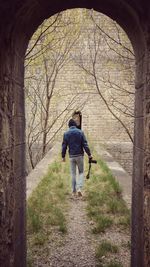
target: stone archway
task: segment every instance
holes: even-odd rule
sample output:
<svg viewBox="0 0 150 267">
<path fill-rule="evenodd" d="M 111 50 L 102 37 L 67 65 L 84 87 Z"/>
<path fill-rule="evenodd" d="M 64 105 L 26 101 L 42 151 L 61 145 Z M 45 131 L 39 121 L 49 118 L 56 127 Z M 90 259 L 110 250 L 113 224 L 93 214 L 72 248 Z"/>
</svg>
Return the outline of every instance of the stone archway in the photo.
<svg viewBox="0 0 150 267">
<path fill-rule="evenodd" d="M 34 32 L 44 19 L 60 11 L 70 8 L 92 8 L 107 15 L 113 19 L 115 19 L 126 32 L 133 46 L 136 57 L 136 78 L 135 85 L 136 89 L 135 108 L 135 133 L 133 185 L 132 218 L 132 258 L 131 263 L 132 267 L 139 267 L 150 266 L 150 159 L 149 153 L 150 143 L 150 137 L 149 132 L 150 126 L 150 120 L 149 116 L 150 110 L 150 92 L 149 88 L 150 84 L 150 51 L 150 45 L 149 16 L 150 6 L 146 0 L 143 4 L 141 2 L 132 0 L 107 0 L 97 1 L 79 0 L 75 1 L 71 0 L 66 1 L 62 0 L 51 1 L 45 0 L 21 0 L 7 1 L 1 0 L 0 7 L 0 21 L 1 25 L 0 32 L 0 45 L 1 49 L 0 58 L 0 156 L 0 238 L 0 265 L 4 267 L 16 266 L 17 267 L 26 267 L 26 262 L 25 258 L 26 252 L 25 229 L 25 128 L 23 79 L 24 81 L 24 56 L 29 40 Z"/>
</svg>

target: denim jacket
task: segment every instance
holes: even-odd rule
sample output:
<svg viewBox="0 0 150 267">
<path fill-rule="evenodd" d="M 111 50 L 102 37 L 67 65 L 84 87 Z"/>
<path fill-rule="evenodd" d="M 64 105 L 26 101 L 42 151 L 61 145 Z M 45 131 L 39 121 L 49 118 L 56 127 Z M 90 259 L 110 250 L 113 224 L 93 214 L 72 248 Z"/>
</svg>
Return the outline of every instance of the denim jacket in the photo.
<svg viewBox="0 0 150 267">
<path fill-rule="evenodd" d="M 91 156 L 91 153 L 89 148 L 88 145 L 86 138 L 83 131 L 79 129 L 74 126 L 71 126 L 68 131 L 65 132 L 63 137 L 62 150 L 62 158 L 64 158 L 66 154 L 67 146 L 69 149 L 69 157 L 74 157 L 82 155 L 84 155 L 84 149 L 88 156 Z"/>
</svg>

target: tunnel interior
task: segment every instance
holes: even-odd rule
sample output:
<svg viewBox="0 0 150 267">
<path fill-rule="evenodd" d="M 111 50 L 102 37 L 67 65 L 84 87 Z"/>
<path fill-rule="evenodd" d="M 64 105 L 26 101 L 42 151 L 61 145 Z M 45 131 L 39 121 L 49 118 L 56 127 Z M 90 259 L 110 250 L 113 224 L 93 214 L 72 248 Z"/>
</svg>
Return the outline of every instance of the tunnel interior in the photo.
<svg viewBox="0 0 150 267">
<path fill-rule="evenodd" d="M 0 233 L 2 237 L 0 245 L 1 249 L 0 262 L 2 262 L 2 266 L 26 266 L 26 260 L 25 209 L 26 205 L 25 201 L 26 197 L 25 166 L 25 125 L 24 90 L 24 60 L 27 47 L 30 39 L 35 31 L 42 22 L 49 17 L 61 11 L 72 8 L 82 8 L 93 9 L 106 15 L 116 21 L 124 30 L 128 36 L 132 44 L 134 51 L 136 60 L 135 97 L 135 116 L 133 172 L 132 225 L 132 235 L 131 262 L 132 266 L 148 266 L 150 260 L 149 257 L 150 239 L 149 232 L 149 215 L 148 211 L 149 205 L 149 155 L 147 152 L 149 148 L 149 122 L 148 118 L 149 110 L 149 66 L 148 62 L 149 58 L 149 42 L 148 19 L 147 4 L 135 4 L 133 0 L 129 5 L 128 1 L 113 1 L 109 0 L 100 2 L 95 0 L 92 3 L 88 1 L 45 1 L 31 1 L 16 1 L 12 4 L 11 1 L 1 2 L 1 16 L 0 43 L 1 49 L 0 62 L 1 66 L 0 73 L 0 81 L 1 85 L 0 94 L 0 126 L 1 130 L 0 153 L 1 181 L 1 224 Z M 143 199 L 148 199 L 145 203 Z"/>
</svg>

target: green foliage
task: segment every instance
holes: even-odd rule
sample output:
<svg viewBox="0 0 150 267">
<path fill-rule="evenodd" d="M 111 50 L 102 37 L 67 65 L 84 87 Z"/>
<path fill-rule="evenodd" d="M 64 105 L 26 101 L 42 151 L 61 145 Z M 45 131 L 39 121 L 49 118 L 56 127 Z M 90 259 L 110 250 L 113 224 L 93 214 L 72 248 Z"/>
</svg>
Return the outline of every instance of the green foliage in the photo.
<svg viewBox="0 0 150 267">
<path fill-rule="evenodd" d="M 97 248 L 96 251 L 96 255 L 97 259 L 101 260 L 102 256 L 106 256 L 108 252 L 111 253 L 117 253 L 119 250 L 117 246 L 112 244 L 112 243 L 107 241 L 103 241 Z"/>
<path fill-rule="evenodd" d="M 129 229 L 130 221 L 130 212 L 127 207 L 125 202 L 122 198 L 122 189 L 119 184 L 115 179 L 105 163 L 96 155 L 95 158 L 97 158 L 98 163 L 96 167 L 95 165 L 92 170 L 91 179 L 88 180 L 86 184 L 87 200 L 88 201 L 87 210 L 88 215 L 92 220 L 94 225 L 92 229 L 93 234 L 97 234 L 102 233 L 107 231 L 107 229 L 117 225 L 120 228 L 125 227 L 123 228 Z M 106 256 L 112 257 L 109 255 L 113 253 L 118 253 L 119 249 L 118 247 L 110 243 L 110 241 L 105 240 L 97 247 L 96 252 L 96 257 L 98 261 L 98 265 L 96 266 L 103 267 L 122 267 L 122 263 L 112 260 L 109 263 L 106 259 Z"/>
<path fill-rule="evenodd" d="M 113 199 L 110 200 L 109 199 L 107 203 L 108 207 L 108 211 L 114 214 L 115 214 L 119 213 L 120 215 L 123 214 L 128 214 L 128 210 L 124 201 L 120 198 L 119 199 L 115 196 Z"/>
<path fill-rule="evenodd" d="M 27 213 L 27 226 L 28 238 L 33 241 L 29 243 L 29 250 L 31 251 L 38 246 L 44 247 L 51 235 L 53 228 L 63 234 L 67 233 L 67 228 L 65 216 L 65 212 L 68 208 L 67 205 L 66 198 L 70 190 L 70 181 L 69 164 L 58 163 L 56 162 L 50 166 L 48 173 L 43 179 L 32 195 L 28 202 Z M 97 234 L 102 233 L 115 224 L 121 227 L 129 227 L 129 223 L 130 213 L 121 197 L 115 189 L 114 185 L 114 178 L 108 170 L 105 165 L 102 172 L 99 163 L 93 169 L 92 178 L 85 184 L 88 204 L 87 211 L 89 216 L 93 221 L 92 233 Z M 101 262 L 101 257 L 106 255 L 109 253 L 117 253 L 119 249 L 108 241 L 103 241 L 98 247 L 96 251 L 96 256 L 99 261 L 99 266 L 105 267 L 109 266 L 121 267 L 120 263 L 113 261 L 106 265 Z M 32 252 L 28 260 L 29 264 L 27 265 L 30 267 L 32 262 Z"/>
<path fill-rule="evenodd" d="M 33 267 L 33 261 L 31 253 L 32 252 L 28 252 L 27 263 L 27 267 Z"/>
<path fill-rule="evenodd" d="M 29 232 L 36 233 L 40 231 L 41 228 L 42 230 L 42 218 L 41 218 L 39 213 L 37 211 L 33 206 L 28 206 L 27 211 L 27 219 L 29 223 L 28 224 L 28 230 Z"/>
<path fill-rule="evenodd" d="M 46 226 L 49 225 L 59 225 L 65 224 L 65 218 L 63 214 L 63 204 L 65 207 L 65 199 L 66 193 L 68 186 L 66 185 L 66 181 L 61 170 L 61 164 L 59 164 L 55 162 L 51 167 L 48 172 L 48 173 L 43 179 L 34 192 L 28 202 L 27 215 L 28 213 L 28 231 L 34 233 L 38 232 Z M 61 176 L 60 174 L 61 171 Z"/>
<path fill-rule="evenodd" d="M 100 202 L 102 206 L 105 202 L 106 200 L 106 195 L 103 191 L 102 193 L 100 192 L 90 191 L 88 195 L 88 197 L 89 205 L 93 207 L 94 206 L 99 206 L 99 204 Z"/>
<path fill-rule="evenodd" d="M 130 227 L 131 223 L 131 215 L 129 211 L 126 215 L 120 217 L 118 221 L 118 225 L 122 226 L 122 227 L 126 228 Z"/>
<path fill-rule="evenodd" d="M 80 106 L 78 97 L 73 100 L 73 96 L 75 93 L 75 89 L 73 94 L 64 93 L 59 83 L 61 72 L 66 65 L 70 63 L 72 57 L 71 52 L 75 44 L 79 38 L 82 25 L 82 18 L 80 10 L 67 10 L 67 11 L 56 14 L 43 22 L 31 38 L 26 55 L 25 62 L 25 96 L 27 109 L 26 110 L 27 125 L 28 125 L 26 134 L 27 138 L 27 148 L 29 153 L 29 157 L 32 168 L 34 168 L 38 162 L 42 159 L 49 148 L 54 139 L 56 139 L 60 131 L 72 113 L 72 106 Z"/>
<path fill-rule="evenodd" d="M 68 165 L 67 167 L 62 163 L 54 162 L 50 167 L 46 176 L 42 180 L 36 189 L 35 189 L 27 203 L 27 225 L 28 247 L 28 267 L 32 266 L 31 264 L 31 260 L 34 253 L 34 249 L 38 246 L 45 246 L 49 239 L 53 228 L 63 234 L 67 233 L 67 228 L 65 214 L 68 208 L 68 205 L 66 199 L 67 195 L 70 190 L 70 176 L 68 173 Z"/>
<path fill-rule="evenodd" d="M 98 164 L 95 166 L 90 179 L 87 183 L 86 189 L 87 193 L 88 207 L 87 205 L 88 215 L 96 222 L 96 226 L 93 230 L 94 233 L 103 232 L 106 228 L 111 226 L 115 222 L 116 218 L 113 219 L 113 216 L 117 215 L 118 224 L 124 224 L 124 226 L 128 227 L 129 215 L 129 211 L 124 200 L 123 200 L 121 195 L 122 189 L 119 184 L 115 179 L 105 163 L 96 155 L 97 160 Z M 111 215 L 108 217 L 108 213 Z"/>
<path fill-rule="evenodd" d="M 33 245 L 36 246 L 42 246 L 48 241 L 48 237 L 45 233 L 45 232 L 40 231 L 34 236 Z"/>
<path fill-rule="evenodd" d="M 103 232 L 113 224 L 113 220 L 110 218 L 106 216 L 102 215 L 100 215 L 96 214 L 95 221 L 96 219 L 96 226 L 92 229 L 94 230 L 92 230 L 94 234 L 100 233 Z"/>
<path fill-rule="evenodd" d="M 107 165 L 102 159 L 98 158 L 97 161 L 97 162 L 101 168 L 104 173 L 111 174 L 110 170 Z"/>
<path fill-rule="evenodd" d="M 63 233 L 67 233 L 67 227 L 65 223 L 63 222 L 65 221 L 60 221 L 59 230 L 59 231 Z"/>
<path fill-rule="evenodd" d="M 57 174 L 59 173 L 60 176 L 60 164 L 59 164 L 56 162 L 54 162 L 52 166 L 50 168 L 50 172 L 54 174 L 54 173 Z"/>
</svg>

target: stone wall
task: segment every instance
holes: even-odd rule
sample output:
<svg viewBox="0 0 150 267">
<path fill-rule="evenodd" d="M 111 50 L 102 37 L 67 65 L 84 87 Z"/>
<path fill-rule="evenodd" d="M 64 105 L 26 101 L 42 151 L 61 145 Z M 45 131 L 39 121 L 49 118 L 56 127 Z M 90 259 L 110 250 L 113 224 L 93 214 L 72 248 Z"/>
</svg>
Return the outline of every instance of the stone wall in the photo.
<svg viewBox="0 0 150 267">
<path fill-rule="evenodd" d="M 128 174 L 132 176 L 133 166 L 133 147 L 132 143 L 128 142 L 116 143 L 118 142 L 105 142 L 107 143 L 103 144 L 106 149 L 115 159 L 127 172 Z"/>
<path fill-rule="evenodd" d="M 134 91 L 132 84 L 134 77 L 133 71 L 134 65 L 134 60 L 127 60 L 128 55 L 126 50 L 116 45 L 115 48 L 119 54 L 122 54 L 122 59 L 113 49 L 115 43 L 109 40 L 109 46 L 107 43 L 102 33 L 101 34 L 96 30 L 91 20 L 89 11 L 77 9 L 74 19 L 74 23 L 79 23 L 80 33 L 78 40 L 75 43 L 70 53 L 68 62 L 64 65 L 59 74 L 56 81 L 55 91 L 55 95 L 51 103 L 56 114 L 62 111 L 65 105 L 75 96 L 74 102 L 68 109 L 68 113 L 67 120 L 64 120 L 64 125 L 55 138 L 61 140 L 64 130 L 68 129 L 67 121 L 72 112 L 77 109 L 81 110 L 83 116 L 82 127 L 89 139 L 94 143 L 98 143 L 109 144 L 108 149 L 114 157 L 130 173 L 132 172 L 132 149 L 125 145 L 130 139 L 125 128 L 122 126 L 122 122 L 125 125 L 133 137 L 133 117 L 125 114 L 125 112 L 132 113 L 134 106 L 134 95 L 132 94 Z M 106 33 L 111 35 L 111 37 L 119 41 L 117 38 L 118 32 L 122 42 L 127 48 L 132 50 L 130 42 L 124 32 L 118 27 L 114 26 L 114 22 L 107 17 L 99 13 L 94 12 L 93 15 L 96 22 Z M 96 72 L 98 83 L 98 88 L 96 88 L 93 77 L 89 76 L 80 65 L 83 63 L 85 67 L 92 69 L 90 57 L 98 43 L 100 42 L 96 64 Z M 60 118 L 52 129 L 51 134 L 57 129 L 65 117 L 60 117 Z M 63 14 L 66 19 L 71 17 L 71 13 L 75 15 L 75 11 L 67 11 Z M 116 120 L 112 113 L 114 113 L 120 120 Z M 126 93 L 127 89 L 131 94 Z M 89 33 L 91 38 L 89 41 Z M 98 92 L 99 89 L 102 96 Z M 51 113 L 51 116 L 56 116 Z"/>
<path fill-rule="evenodd" d="M 1 100 L 1 131 L 6 128 L 7 123 L 9 128 L 13 134 L 7 135 L 0 134 L 1 154 L 1 207 L 4 207 L 1 211 L 1 227 L 0 232 L 1 236 L 0 249 L 0 265 L 4 267 L 14 267 L 26 266 L 25 259 L 26 247 L 25 240 L 24 217 L 25 212 L 23 207 L 25 202 L 24 151 L 24 140 L 23 123 L 24 126 L 23 93 L 24 89 L 23 80 L 23 65 L 24 53 L 18 52 L 24 50 L 31 35 L 39 24 L 54 13 L 68 8 L 79 7 L 91 8 L 103 13 L 107 14 L 119 22 L 121 26 L 125 29 L 133 44 L 136 55 L 136 75 L 135 86 L 136 90 L 135 107 L 135 113 L 136 117 L 135 122 L 134 169 L 133 181 L 132 216 L 132 234 L 131 257 L 131 267 L 149 266 L 150 260 L 150 189 L 150 174 L 149 170 L 150 166 L 149 162 L 150 138 L 149 132 L 150 118 L 149 112 L 150 76 L 150 39 L 149 22 L 150 6 L 148 1 L 135 1 L 131 0 L 117 1 L 113 0 L 97 1 L 86 1 L 82 0 L 70 1 L 47 1 L 49 0 L 37 1 L 32 0 L 28 1 L 22 0 L 7 1 L 1 0 L 0 17 L 1 22 L 0 35 L 0 41 L 1 53 L 0 58 L 1 70 Z M 14 101 L 15 106 L 19 107 L 21 112 L 19 113 L 17 108 L 15 114 L 10 99 Z M 5 144 L 6 139 L 10 145 Z M 5 176 L 9 174 L 9 179 Z M 16 215 L 14 220 L 14 212 Z"/>
</svg>

